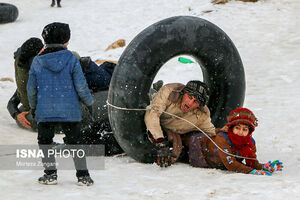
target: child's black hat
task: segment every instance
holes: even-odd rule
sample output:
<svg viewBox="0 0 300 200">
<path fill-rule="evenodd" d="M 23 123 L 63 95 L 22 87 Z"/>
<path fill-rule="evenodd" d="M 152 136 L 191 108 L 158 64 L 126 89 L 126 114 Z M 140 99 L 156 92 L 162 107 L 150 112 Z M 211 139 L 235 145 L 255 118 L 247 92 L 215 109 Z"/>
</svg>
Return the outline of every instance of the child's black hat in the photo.
<svg viewBox="0 0 300 200">
<path fill-rule="evenodd" d="M 68 24 L 58 22 L 54 22 L 45 26 L 42 33 L 42 36 L 46 44 L 63 44 L 69 41 L 70 37 L 70 29 Z"/>
</svg>

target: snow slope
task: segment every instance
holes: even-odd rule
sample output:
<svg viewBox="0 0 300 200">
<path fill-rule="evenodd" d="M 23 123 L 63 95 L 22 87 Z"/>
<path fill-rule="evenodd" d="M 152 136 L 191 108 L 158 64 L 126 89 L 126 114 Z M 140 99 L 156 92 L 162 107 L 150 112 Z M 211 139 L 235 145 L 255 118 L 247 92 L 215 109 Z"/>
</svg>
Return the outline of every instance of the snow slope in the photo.
<svg viewBox="0 0 300 200">
<path fill-rule="evenodd" d="M 6 0 L 6 2 L 15 4 L 19 9 L 19 18 L 15 23 L 0 24 L 0 78 L 5 77 L 14 78 L 13 53 L 26 39 L 33 36 L 40 37 L 44 25 L 56 21 L 69 23 L 72 33 L 69 49 L 77 51 L 81 56 L 88 55 L 95 59 L 99 58 L 117 60 L 125 48 L 117 49 L 105 52 L 107 46 L 118 39 L 125 39 L 127 44 L 146 27 L 165 18 L 178 15 L 188 15 L 200 17 L 208 20 L 222 28 L 233 41 L 239 51 L 245 68 L 247 83 L 245 106 L 254 111 L 259 120 L 259 125 L 254 134 L 257 143 L 258 157 L 261 162 L 278 159 L 284 162 L 285 166 L 283 173 L 276 173 L 272 176 L 256 176 L 211 169 L 199 169 L 180 163 L 166 169 L 161 169 L 153 164 L 140 164 L 128 157 L 105 158 L 105 170 L 91 171 L 92 177 L 95 181 L 95 186 L 87 188 L 75 186 L 75 171 L 59 171 L 59 183 L 56 187 L 39 185 L 36 180 L 43 173 L 39 171 L 0 170 L 0 198 L 29 200 L 38 199 L 140 199 L 170 199 L 174 200 L 195 199 L 300 199 L 300 154 L 299 115 L 300 105 L 299 101 L 300 95 L 299 89 L 300 63 L 300 21 L 299 16 L 300 0 L 262 0 L 256 3 L 245 3 L 232 0 L 226 5 L 212 5 L 209 0 L 132 0 L 128 1 L 116 0 L 62 0 L 62 8 L 50 8 L 50 1 L 42 0 Z M 36 133 L 19 129 L 6 110 L 6 103 L 16 89 L 15 83 L 7 82 L 0 82 L 0 144 L 36 144 Z M 183 65 L 172 59 L 162 69 L 155 79 L 162 79 L 166 82 L 186 82 L 191 79 L 201 79 L 201 72 L 197 64 Z M 62 140 L 59 135 L 56 140 Z"/>
</svg>

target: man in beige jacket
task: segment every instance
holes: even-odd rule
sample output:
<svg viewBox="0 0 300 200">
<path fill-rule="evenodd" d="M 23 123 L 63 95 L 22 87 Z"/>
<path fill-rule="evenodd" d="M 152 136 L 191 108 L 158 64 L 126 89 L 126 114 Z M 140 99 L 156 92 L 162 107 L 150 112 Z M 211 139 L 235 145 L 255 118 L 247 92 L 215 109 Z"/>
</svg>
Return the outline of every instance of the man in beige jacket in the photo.
<svg viewBox="0 0 300 200">
<path fill-rule="evenodd" d="M 151 102 L 150 107 L 151 109 L 146 112 L 145 117 L 145 122 L 148 132 L 149 140 L 153 143 L 160 147 L 161 151 L 158 152 L 157 164 L 163 167 L 167 167 L 176 161 L 182 150 L 182 136 L 189 134 L 194 134 L 199 131 L 196 126 L 209 135 L 215 135 L 215 126 L 211 123 L 210 112 L 207 106 L 208 100 L 209 98 L 207 85 L 201 81 L 193 80 L 195 81 L 190 81 L 185 85 L 178 83 L 166 84 L 156 93 Z M 168 146 L 168 142 L 173 142 L 173 148 L 171 152 Z M 191 124 L 179 118 L 187 120 L 193 124 Z"/>
</svg>

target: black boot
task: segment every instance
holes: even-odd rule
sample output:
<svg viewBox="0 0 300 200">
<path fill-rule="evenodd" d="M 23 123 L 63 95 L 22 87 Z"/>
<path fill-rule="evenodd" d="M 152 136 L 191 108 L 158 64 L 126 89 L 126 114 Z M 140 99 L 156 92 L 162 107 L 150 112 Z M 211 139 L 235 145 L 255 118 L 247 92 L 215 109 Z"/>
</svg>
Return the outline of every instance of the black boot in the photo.
<svg viewBox="0 0 300 200">
<path fill-rule="evenodd" d="M 57 7 L 61 7 L 60 0 L 58 0 L 57 3 Z"/>
<path fill-rule="evenodd" d="M 90 186 L 94 184 L 94 182 L 89 175 L 85 175 L 87 176 L 82 176 L 78 177 L 78 181 L 77 185 L 82 186 Z"/>
<path fill-rule="evenodd" d="M 52 0 L 51 7 L 54 7 L 55 5 L 55 0 Z"/>
<path fill-rule="evenodd" d="M 38 181 L 40 184 L 49 185 L 56 185 L 57 183 L 57 174 L 58 173 L 54 172 L 50 174 L 45 174 L 41 177 L 38 180 Z"/>
</svg>

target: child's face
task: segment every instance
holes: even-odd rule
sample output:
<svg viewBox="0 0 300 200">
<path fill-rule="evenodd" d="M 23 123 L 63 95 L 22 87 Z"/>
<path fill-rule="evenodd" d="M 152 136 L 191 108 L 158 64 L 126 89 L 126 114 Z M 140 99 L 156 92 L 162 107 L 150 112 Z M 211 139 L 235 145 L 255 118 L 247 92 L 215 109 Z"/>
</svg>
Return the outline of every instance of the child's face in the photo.
<svg viewBox="0 0 300 200">
<path fill-rule="evenodd" d="M 233 128 L 233 133 L 239 136 L 247 136 L 249 133 L 249 127 L 247 125 L 241 124 L 237 124 L 239 125 L 235 125 Z"/>
</svg>

